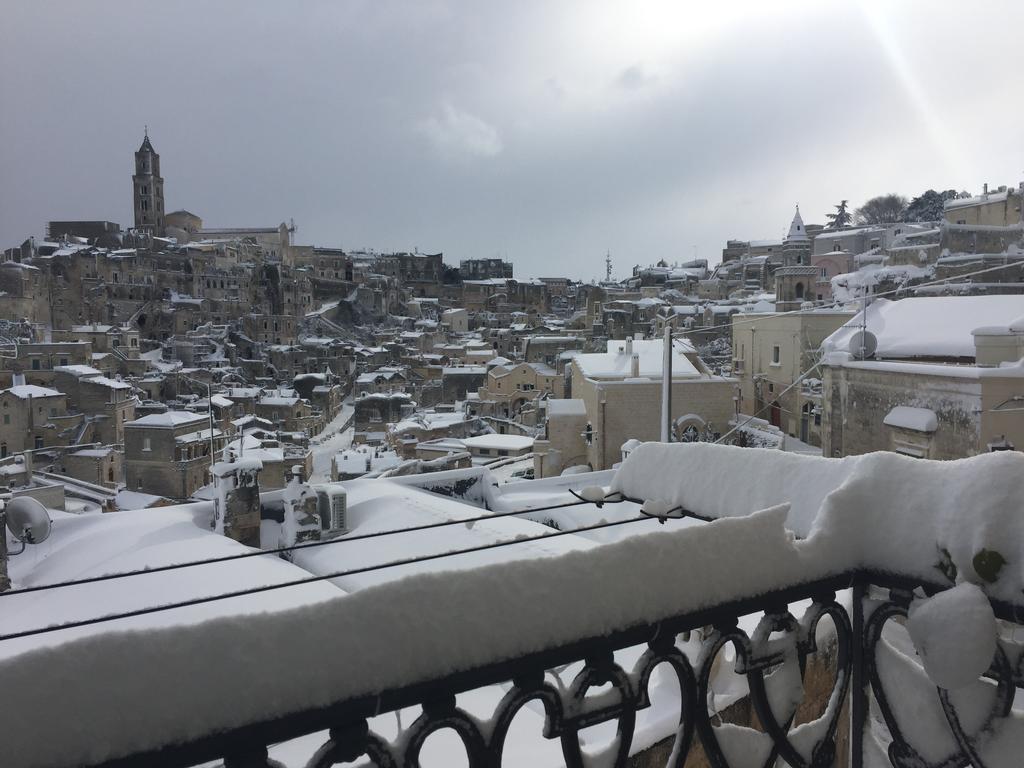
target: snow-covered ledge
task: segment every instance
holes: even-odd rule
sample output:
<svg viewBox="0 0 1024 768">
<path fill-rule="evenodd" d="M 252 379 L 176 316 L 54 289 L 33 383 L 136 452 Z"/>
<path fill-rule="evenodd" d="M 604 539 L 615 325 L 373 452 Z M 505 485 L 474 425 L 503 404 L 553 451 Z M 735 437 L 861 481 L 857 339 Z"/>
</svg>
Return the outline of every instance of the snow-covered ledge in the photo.
<svg viewBox="0 0 1024 768">
<path fill-rule="evenodd" d="M 559 556 L 407 578 L 303 608 L 212 620 L 197 625 L 105 634 L 31 652 L 0 662 L 0 685 L 8 714 L 0 720 L 5 766 L 88 766 L 206 737 L 399 690 L 447 692 L 446 679 L 558 648 L 566 648 L 737 602 L 839 577 L 849 584 L 856 573 L 878 571 L 928 583 L 969 581 L 982 584 L 988 597 L 1019 603 L 1024 559 L 1021 502 L 1024 497 L 1024 455 L 1006 452 L 946 463 L 922 462 L 884 453 L 833 461 L 772 451 L 714 446 L 645 444 L 634 450 L 612 482 L 612 489 L 636 499 L 654 499 L 717 519 L 705 525 L 633 537 L 619 542 Z"/>
</svg>

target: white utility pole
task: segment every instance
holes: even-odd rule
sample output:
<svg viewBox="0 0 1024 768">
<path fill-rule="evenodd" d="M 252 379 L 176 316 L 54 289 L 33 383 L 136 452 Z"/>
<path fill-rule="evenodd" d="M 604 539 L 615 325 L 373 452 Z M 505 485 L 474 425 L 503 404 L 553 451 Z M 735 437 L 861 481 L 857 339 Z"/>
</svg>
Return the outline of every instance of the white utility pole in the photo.
<svg viewBox="0 0 1024 768">
<path fill-rule="evenodd" d="M 672 372 L 672 324 L 666 323 L 664 331 L 663 369 L 662 382 L 662 407 L 661 430 L 661 442 L 667 443 L 671 441 L 671 394 Z"/>
</svg>

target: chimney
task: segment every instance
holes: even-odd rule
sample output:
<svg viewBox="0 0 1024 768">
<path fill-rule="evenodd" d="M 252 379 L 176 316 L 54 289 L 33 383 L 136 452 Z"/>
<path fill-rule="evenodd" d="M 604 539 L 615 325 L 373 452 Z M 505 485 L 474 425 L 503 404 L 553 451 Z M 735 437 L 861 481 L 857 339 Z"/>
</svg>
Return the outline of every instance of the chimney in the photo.
<svg viewBox="0 0 1024 768">
<path fill-rule="evenodd" d="M 16 373 L 12 375 L 12 386 L 22 386 L 26 384 L 25 375 L 22 373 Z"/>
<path fill-rule="evenodd" d="M 638 378 L 640 374 L 640 355 L 634 352 L 631 356 L 631 378 Z"/>
<path fill-rule="evenodd" d="M 983 187 L 983 195 L 987 196 L 988 194 L 988 184 L 984 182 Z"/>
<path fill-rule="evenodd" d="M 633 338 L 630 336 L 625 338 L 625 349 L 624 351 L 626 355 L 632 355 L 633 345 Z"/>
</svg>

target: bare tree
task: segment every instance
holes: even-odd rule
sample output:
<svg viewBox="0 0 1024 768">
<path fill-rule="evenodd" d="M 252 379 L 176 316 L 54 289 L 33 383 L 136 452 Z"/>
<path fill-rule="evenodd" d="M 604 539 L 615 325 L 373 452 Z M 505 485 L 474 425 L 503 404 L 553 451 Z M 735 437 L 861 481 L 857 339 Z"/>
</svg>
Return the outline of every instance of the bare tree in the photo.
<svg viewBox="0 0 1024 768">
<path fill-rule="evenodd" d="M 872 198 L 856 211 L 856 220 L 858 224 L 888 224 L 902 221 L 908 204 L 907 198 L 897 194 L 893 193 Z"/>
</svg>

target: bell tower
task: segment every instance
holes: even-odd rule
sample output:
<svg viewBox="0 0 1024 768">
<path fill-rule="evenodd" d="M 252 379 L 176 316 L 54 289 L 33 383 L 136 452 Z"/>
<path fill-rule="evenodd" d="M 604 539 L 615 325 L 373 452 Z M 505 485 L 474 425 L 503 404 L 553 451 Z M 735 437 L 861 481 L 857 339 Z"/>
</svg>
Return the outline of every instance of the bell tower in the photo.
<svg viewBox="0 0 1024 768">
<path fill-rule="evenodd" d="M 164 236 L 164 200 L 163 179 L 160 173 L 160 159 L 149 139 L 147 127 L 142 144 L 135 154 L 135 171 L 133 178 L 134 223 L 137 230 L 148 232 L 156 236 Z"/>
</svg>

